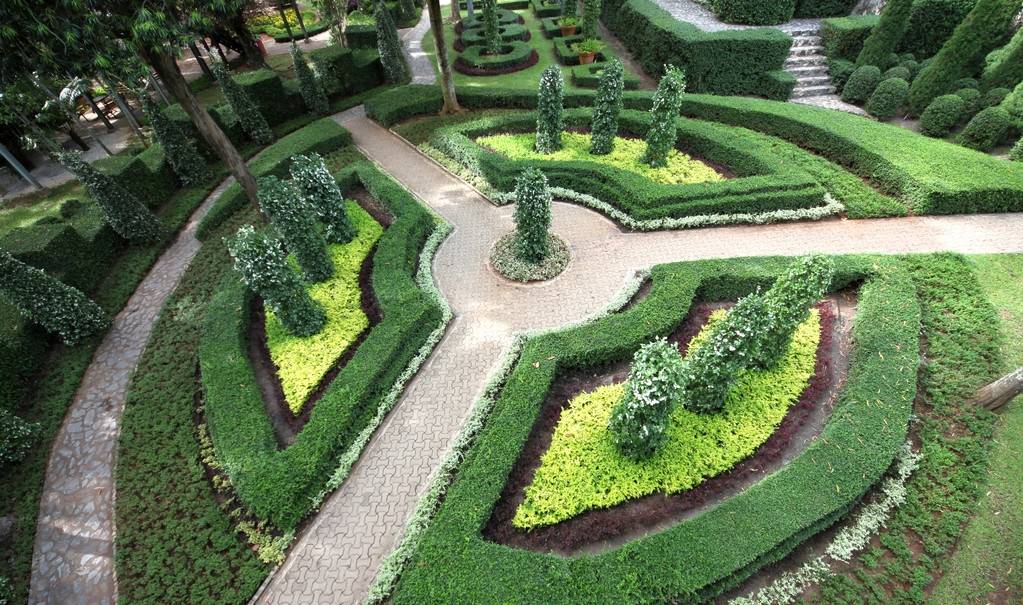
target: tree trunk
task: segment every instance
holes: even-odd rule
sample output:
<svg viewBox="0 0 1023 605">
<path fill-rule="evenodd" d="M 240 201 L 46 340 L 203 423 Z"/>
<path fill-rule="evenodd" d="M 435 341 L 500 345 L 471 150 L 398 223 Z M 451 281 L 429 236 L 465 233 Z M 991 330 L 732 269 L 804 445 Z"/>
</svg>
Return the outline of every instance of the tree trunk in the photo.
<svg viewBox="0 0 1023 605">
<path fill-rule="evenodd" d="M 101 110 L 95 100 L 87 91 L 83 90 L 82 95 L 86 102 L 90 105 L 97 116 L 104 124 L 108 132 L 113 132 L 114 127 L 105 114 L 105 112 Z"/>
<path fill-rule="evenodd" d="M 294 39 L 294 37 L 289 21 L 285 12 L 284 3 L 278 3 L 277 7 L 279 14 L 282 19 L 283 23 L 288 34 L 289 38 Z"/>
<path fill-rule="evenodd" d="M 149 147 L 148 143 L 143 135 L 140 125 L 127 102 L 120 93 L 117 88 L 116 82 L 104 74 L 99 75 L 101 81 L 109 90 L 123 116 L 137 137 L 144 147 Z"/>
<path fill-rule="evenodd" d="M 460 0 L 451 0 L 451 6 L 450 19 L 452 23 L 456 23 L 461 20 L 460 9 Z M 428 4 L 432 5 L 431 0 L 427 0 Z M 431 18 L 431 24 L 433 23 Z M 439 0 L 438 1 L 438 7 L 439 5 Z M 439 13 L 439 7 L 438 10 Z"/>
<path fill-rule="evenodd" d="M 473 0 L 466 0 L 467 2 L 467 17 L 471 19 L 474 15 L 474 4 Z"/>
<path fill-rule="evenodd" d="M 232 33 L 237 40 L 242 49 L 241 53 L 247 66 L 257 69 L 266 66 L 262 53 L 256 43 L 254 36 L 247 27 L 240 8 L 236 13 L 226 20 L 225 24 L 228 31 Z"/>
<path fill-rule="evenodd" d="M 460 112 L 461 108 L 458 102 L 453 80 L 452 70 L 448 58 L 448 53 L 444 38 L 442 13 L 439 0 L 427 0 L 427 7 L 436 48 L 441 78 L 441 88 L 444 102 L 441 115 Z M 451 0 L 455 7 L 460 0 Z"/>
<path fill-rule="evenodd" d="M 173 95 L 178 101 L 204 139 L 213 149 L 219 158 L 223 161 L 242 188 L 252 204 L 258 206 L 256 182 L 248 167 L 236 148 L 193 95 L 178 68 L 173 55 L 165 49 L 155 53 L 149 49 L 143 49 L 141 55 L 150 64 Z"/>
<path fill-rule="evenodd" d="M 1010 401 L 1023 392 L 1023 366 L 999 379 L 979 389 L 967 403 L 974 405 L 982 406 L 990 410 L 996 410 Z"/>
<path fill-rule="evenodd" d="M 296 1 L 293 6 L 299 25 L 303 33 L 305 43 L 309 43 L 309 34 L 304 24 L 304 20 L 302 16 L 301 12 Z"/>
<path fill-rule="evenodd" d="M 83 151 L 88 151 L 90 148 L 86 143 L 80 136 L 74 128 L 69 126 L 66 132 L 72 141 Z"/>
<path fill-rule="evenodd" d="M 200 52 L 192 40 L 188 44 L 189 49 L 196 60 L 201 70 L 207 77 L 211 81 L 215 81 L 215 78 Z"/>
</svg>

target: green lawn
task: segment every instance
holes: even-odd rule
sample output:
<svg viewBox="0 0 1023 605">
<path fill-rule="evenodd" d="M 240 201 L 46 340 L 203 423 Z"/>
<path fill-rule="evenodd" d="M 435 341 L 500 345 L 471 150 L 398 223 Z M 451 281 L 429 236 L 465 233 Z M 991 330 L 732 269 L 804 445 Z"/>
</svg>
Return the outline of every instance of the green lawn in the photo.
<svg viewBox="0 0 1023 605">
<path fill-rule="evenodd" d="M 0 207 L 0 237 L 17 228 L 27 226 L 44 217 L 56 215 L 60 206 L 65 200 L 73 198 L 86 199 L 87 194 L 82 186 L 75 180 L 61 185 L 50 190 L 41 197 L 26 197 L 12 203 L 6 203 Z"/>
<path fill-rule="evenodd" d="M 988 484 L 946 573 L 934 589 L 932 600 L 935 604 L 950 605 L 1023 602 L 1023 489 L 1020 484 L 1023 473 L 1023 398 L 1018 398 L 1002 410 L 992 443 Z M 1003 355 L 1009 369 L 1023 365 L 1023 254 L 972 256 L 977 275 L 984 291 L 999 314 L 1004 335 Z"/>
</svg>

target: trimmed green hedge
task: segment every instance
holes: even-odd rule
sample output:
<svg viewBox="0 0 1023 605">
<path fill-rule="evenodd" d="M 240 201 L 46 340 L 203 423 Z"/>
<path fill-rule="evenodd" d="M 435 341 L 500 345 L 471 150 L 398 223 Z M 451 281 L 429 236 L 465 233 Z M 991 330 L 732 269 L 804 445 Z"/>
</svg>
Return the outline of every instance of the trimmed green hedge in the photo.
<svg viewBox="0 0 1023 605">
<path fill-rule="evenodd" d="M 486 541 L 480 533 L 537 418 L 542 403 L 554 379 L 565 371 L 592 368 L 627 358 L 641 344 L 669 332 L 681 322 L 694 300 L 730 300 L 767 285 L 786 267 L 787 259 L 764 258 L 657 265 L 652 271 L 650 293 L 635 306 L 592 323 L 529 340 L 476 438 L 392 597 L 395 604 L 470 603 L 508 603 L 527 595 L 532 603 L 700 602 L 731 588 L 762 567 L 786 555 L 801 542 L 839 520 L 883 474 L 905 439 L 916 388 L 920 311 L 913 282 L 900 261 L 883 257 L 839 257 L 834 289 L 862 281 L 853 336 L 855 346 L 847 380 L 822 436 L 782 469 L 704 513 L 601 554 L 566 557 L 511 548 Z M 738 536 L 742 539 L 722 540 L 721 536 Z"/>
<path fill-rule="evenodd" d="M 260 155 L 249 163 L 250 170 L 254 177 L 270 175 L 286 178 L 289 174 L 291 157 L 300 154 L 317 153 L 324 154 L 335 149 L 351 144 L 352 140 L 350 133 L 330 118 L 322 118 L 280 139 L 263 150 Z M 249 202 L 238 183 L 232 183 L 217 200 L 198 226 L 196 235 L 201 240 L 205 239 L 211 231 L 223 223 L 235 212 Z"/>
<path fill-rule="evenodd" d="M 600 72 L 604 69 L 604 65 L 583 65 L 573 67 L 570 75 L 572 84 L 579 87 L 595 89 L 599 86 Z M 635 90 L 639 88 L 640 82 L 639 78 L 629 74 L 625 74 L 624 79 L 624 88 L 627 90 Z"/>
<path fill-rule="evenodd" d="M 177 190 L 180 184 L 160 145 L 156 143 L 135 156 L 123 155 L 113 155 L 96 161 L 92 164 L 103 173 L 110 176 L 150 209 L 155 209 L 167 201 Z"/>
<path fill-rule="evenodd" d="M 306 111 L 305 105 L 300 94 L 296 88 L 289 90 L 277 73 L 269 69 L 260 69 L 253 71 L 245 72 L 234 76 L 234 80 L 253 100 L 270 125 L 276 125 L 300 115 Z"/>
<path fill-rule="evenodd" d="M 808 18 L 837 17 L 848 15 L 856 3 L 856 0 L 798 0 L 795 11 L 794 17 L 799 18 Z"/>
<path fill-rule="evenodd" d="M 383 71 L 378 52 L 374 49 L 353 49 L 333 45 L 311 51 L 307 55 L 323 78 L 325 89 L 329 95 L 343 94 L 350 95 L 359 93 L 379 85 L 384 81 Z"/>
<path fill-rule="evenodd" d="M 500 25 L 498 30 L 501 41 L 521 40 L 526 40 L 529 36 L 529 30 L 522 24 L 515 23 L 507 25 Z M 484 27 L 476 27 L 469 29 L 464 29 L 460 36 L 461 43 L 466 46 L 481 45 L 486 43 Z"/>
<path fill-rule="evenodd" d="M 839 18 L 827 19 L 822 22 L 821 34 L 826 55 L 832 59 L 842 59 L 850 61 L 855 61 L 862 49 L 866 39 L 879 20 L 879 15 L 863 15 Z"/>
<path fill-rule="evenodd" d="M 792 19 L 796 8 L 797 0 L 773 0 L 769 1 L 759 0 L 712 0 L 710 6 L 720 20 L 729 23 L 756 25 L 774 25 L 784 23 Z"/>
<path fill-rule="evenodd" d="M 345 189 L 360 183 L 396 217 L 379 241 L 373 259 L 371 283 L 384 318 L 371 331 L 313 408 L 308 422 L 290 446 L 279 451 L 246 350 L 250 295 L 234 273 L 225 276 L 207 311 L 199 355 L 208 424 L 218 461 L 226 468 L 238 496 L 258 515 L 285 529 L 294 528 L 309 511 L 312 498 L 323 488 L 340 455 L 375 414 L 377 404 L 441 320 L 442 311 L 431 298 L 417 287 L 415 279 L 421 247 L 434 229 L 435 219 L 413 196 L 367 161 L 353 166 L 339 179 Z"/>
<path fill-rule="evenodd" d="M 558 37 L 553 40 L 554 48 L 554 53 L 560 64 L 572 66 L 579 65 L 579 59 L 578 54 L 570 48 L 572 45 L 583 41 L 586 38 L 580 34 L 567 37 Z M 600 63 L 605 62 L 611 54 L 609 50 L 605 49 L 596 53 L 595 62 Z"/>
<path fill-rule="evenodd" d="M 288 35 L 287 30 L 279 30 L 267 31 L 268 35 L 271 35 L 276 43 L 282 43 L 304 40 L 305 35 L 300 27 L 292 27 L 292 35 Z M 327 23 L 323 22 L 322 23 L 306 24 L 306 31 L 310 37 L 314 36 L 329 30 L 331 26 Z"/>
<path fill-rule="evenodd" d="M 665 63 L 685 66 L 688 91 L 729 95 L 755 95 L 770 94 L 772 98 L 787 99 L 796 81 L 777 74 L 787 57 L 793 39 L 779 30 L 764 28 L 736 31 L 704 32 L 691 24 L 678 21 L 650 0 L 605 0 L 602 4 L 602 20 L 633 55 L 645 72 L 655 77 L 662 75 Z"/>
<path fill-rule="evenodd" d="M 1020 29 L 1005 46 L 990 53 L 986 59 L 986 64 L 982 77 L 982 85 L 985 90 L 989 90 L 1001 87 L 1010 89 L 1019 83 L 1023 81 L 1023 29 Z"/>
<path fill-rule="evenodd" d="M 481 44 L 467 47 L 464 51 L 457 54 L 457 59 L 474 68 L 493 70 L 499 70 L 524 64 L 534 52 L 532 47 L 529 43 L 518 40 L 502 42 L 501 47 L 502 54 L 492 55 L 485 54 L 486 46 Z"/>
<path fill-rule="evenodd" d="M 556 1 L 552 4 L 548 4 L 543 0 L 529 0 L 530 4 L 535 15 L 539 18 L 559 17 L 562 13 L 561 3 Z"/>
</svg>

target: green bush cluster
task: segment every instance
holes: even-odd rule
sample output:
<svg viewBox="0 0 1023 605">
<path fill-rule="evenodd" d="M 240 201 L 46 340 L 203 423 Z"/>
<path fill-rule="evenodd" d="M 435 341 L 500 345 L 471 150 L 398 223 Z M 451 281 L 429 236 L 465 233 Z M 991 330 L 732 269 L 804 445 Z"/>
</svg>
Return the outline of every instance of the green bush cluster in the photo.
<svg viewBox="0 0 1023 605">
<path fill-rule="evenodd" d="M 882 77 L 882 81 L 896 78 L 907 81 L 907 83 L 912 80 L 912 74 L 909 68 L 902 65 L 898 65 L 885 71 Z"/>
<path fill-rule="evenodd" d="M 900 52 L 910 52 L 919 57 L 930 57 L 936 54 L 952 34 L 957 25 L 964 19 L 976 3 L 976 0 L 914 0 L 907 29 L 899 46 Z"/>
<path fill-rule="evenodd" d="M 982 94 L 981 101 L 982 108 L 1000 106 L 1003 102 L 1012 92 L 1006 88 L 993 88 Z"/>
<path fill-rule="evenodd" d="M 616 447 L 625 457 L 635 460 L 643 460 L 652 456 L 662 444 L 666 435 L 667 422 L 679 389 L 682 376 L 682 359 L 677 349 L 661 338 L 641 346 L 634 355 L 624 395 L 614 408 L 607 428 Z"/>
<path fill-rule="evenodd" d="M 505 42 L 518 41 L 525 41 L 529 39 L 531 35 L 529 28 L 521 24 L 515 23 L 507 25 L 500 25 L 498 29 L 498 46 Z M 487 38 L 486 28 L 478 27 L 474 28 L 463 28 L 462 32 L 458 38 L 464 46 L 484 45 L 484 52 L 488 52 L 486 48 Z"/>
<path fill-rule="evenodd" d="M 334 272 L 334 268 L 327 250 L 325 241 L 315 223 L 314 214 L 316 210 L 307 204 L 299 189 L 292 182 L 282 180 L 272 175 L 259 178 L 258 200 L 261 210 L 269 217 L 271 224 L 283 240 L 289 252 L 293 254 L 306 280 L 312 283 L 326 281 Z"/>
<path fill-rule="evenodd" d="M 910 14 L 914 0 L 888 0 L 881 14 L 878 22 L 864 42 L 864 46 L 857 58 L 856 62 L 858 67 L 870 65 L 885 65 L 890 62 L 887 58 L 895 52 L 908 27 Z"/>
<path fill-rule="evenodd" d="M 493 55 L 487 54 L 485 45 L 475 45 L 469 46 L 462 52 L 458 54 L 458 61 L 474 68 L 496 70 L 524 65 L 536 51 L 529 43 L 519 40 L 514 40 L 501 44 L 500 54 Z"/>
<path fill-rule="evenodd" d="M 826 19 L 822 23 L 820 33 L 826 56 L 833 60 L 838 59 L 855 62 L 863 47 L 865 41 L 879 21 L 879 17 L 875 15 L 863 15 Z"/>
<path fill-rule="evenodd" d="M 983 99 L 980 91 L 975 88 L 959 88 L 954 94 L 960 97 L 964 102 L 962 114 L 961 118 L 966 121 L 972 119 L 982 108 Z"/>
<path fill-rule="evenodd" d="M 1020 130 L 1023 130 L 1023 82 L 1020 82 L 1013 90 L 1010 94 L 1005 97 L 1000 105 L 1004 109 L 1008 112 L 1015 127 Z"/>
<path fill-rule="evenodd" d="M 522 261 L 537 264 L 542 262 L 548 254 L 548 242 L 551 217 L 552 196 L 546 178 L 542 172 L 533 168 L 527 168 L 518 179 L 515 190 L 515 207 L 514 218 L 516 226 L 516 254 Z"/>
<path fill-rule="evenodd" d="M 297 155 L 292 158 L 290 170 L 292 181 L 298 189 L 307 207 L 314 212 L 324 226 L 324 235 L 327 241 L 334 243 L 347 243 L 357 235 L 357 229 L 348 215 L 340 188 L 328 169 L 322 157 L 314 152 L 307 155 Z"/>
<path fill-rule="evenodd" d="M 927 136 L 941 138 L 946 137 L 960 120 L 964 112 L 966 103 L 959 95 L 952 94 L 937 97 L 929 104 L 921 116 L 920 122 L 921 133 Z"/>
<path fill-rule="evenodd" d="M 958 136 L 956 142 L 967 147 L 981 151 L 987 152 L 1003 142 L 1011 127 L 1011 121 L 1008 113 L 1000 107 L 990 107 L 981 111 L 974 116 Z"/>
<path fill-rule="evenodd" d="M 982 78 L 984 89 L 990 89 L 1002 87 L 1010 88 L 1023 81 L 1023 30 L 1019 30 L 1006 45 L 991 52 L 986 58 Z"/>
<path fill-rule="evenodd" d="M 622 95 L 624 90 L 623 67 L 621 61 L 613 57 L 606 65 L 601 75 L 594 103 L 590 153 L 597 155 L 605 155 L 613 151 L 615 139 L 618 133 L 618 117 L 623 107 Z"/>
<path fill-rule="evenodd" d="M 840 91 L 843 90 L 850 77 L 857 69 L 854 63 L 850 61 L 842 59 L 830 59 L 828 62 L 828 73 L 835 88 Z"/>
<path fill-rule="evenodd" d="M 686 76 L 684 70 L 668 65 L 654 95 L 651 111 L 651 124 L 646 136 L 646 149 L 642 161 L 656 168 L 666 165 L 669 151 L 675 147 L 677 138 L 677 123 L 683 95 L 686 89 Z"/>
<path fill-rule="evenodd" d="M 225 98 L 236 116 L 241 127 L 250 139 L 261 145 L 268 145 L 273 141 L 274 137 L 267 120 L 263 115 L 253 99 L 234 79 L 228 72 L 223 62 L 216 59 L 211 59 L 211 68 L 220 86 Z"/>
<path fill-rule="evenodd" d="M 1010 159 L 1019 162 L 1023 162 L 1023 137 L 1021 137 L 1011 149 L 1009 155 Z"/>
<path fill-rule="evenodd" d="M 792 19 L 796 9 L 797 0 L 778 0 L 770 2 L 764 2 L 760 0 L 712 0 L 711 6 L 718 18 L 727 23 L 755 25 L 772 25 L 784 23 Z"/>
<path fill-rule="evenodd" d="M 564 129 L 563 108 L 563 77 L 559 67 L 554 65 L 545 69 L 541 75 L 538 93 L 536 131 L 536 150 L 541 153 L 550 153 L 561 148 L 561 136 Z"/>
<path fill-rule="evenodd" d="M 291 49 L 291 55 L 294 68 L 299 84 L 299 88 L 304 102 L 309 111 L 317 115 L 326 115 L 329 111 L 329 102 L 326 94 L 320 82 L 307 63 L 304 55 L 297 45 L 293 43 Z"/>
<path fill-rule="evenodd" d="M 849 103 L 862 104 L 868 100 L 881 81 L 882 75 L 881 71 L 878 67 L 871 65 L 865 65 L 858 68 L 851 74 L 842 91 L 841 99 Z"/>
<path fill-rule="evenodd" d="M 893 77 L 884 80 L 879 84 L 869 99 L 865 107 L 868 114 L 882 120 L 889 120 L 896 116 L 899 110 L 904 104 L 909 92 L 909 83 L 904 79 L 897 77 Z"/>
<path fill-rule="evenodd" d="M 263 299 L 264 304 L 279 318 L 287 331 L 295 336 L 310 336 L 320 331 L 326 319 L 322 307 L 310 297 L 303 282 L 288 264 L 283 246 L 277 238 L 266 234 L 255 232 L 251 225 L 245 225 L 231 238 L 226 240 L 227 247 L 234 260 L 234 268 L 250 288 Z"/>
<path fill-rule="evenodd" d="M 394 21 L 384 2 L 375 2 L 374 7 L 374 15 L 376 20 L 377 48 L 387 81 L 391 83 L 399 83 L 408 79 L 408 67 Z"/>
<path fill-rule="evenodd" d="M 141 101 L 147 118 L 166 157 L 178 178 L 184 185 L 198 185 L 207 181 L 211 178 L 211 174 L 202 155 L 198 151 L 195 142 L 185 135 L 181 128 L 162 111 L 155 103 L 148 94 L 141 94 L 137 96 Z"/>
<path fill-rule="evenodd" d="M 120 154 L 98 159 L 90 165 L 101 173 L 110 177 L 121 187 L 147 207 L 153 210 L 158 209 L 174 195 L 180 187 L 181 181 L 176 174 L 162 145 L 158 142 L 136 155 Z M 182 123 L 172 118 L 173 122 L 201 149 L 203 144 L 189 134 L 194 131 L 182 127 Z M 200 155 L 202 161 L 209 155 Z"/>
</svg>

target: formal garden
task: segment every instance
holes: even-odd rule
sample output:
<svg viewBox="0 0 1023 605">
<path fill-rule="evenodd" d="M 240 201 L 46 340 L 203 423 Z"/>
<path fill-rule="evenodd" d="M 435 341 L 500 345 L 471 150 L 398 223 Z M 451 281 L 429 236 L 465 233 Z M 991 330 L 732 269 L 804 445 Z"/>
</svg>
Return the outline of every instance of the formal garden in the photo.
<svg viewBox="0 0 1023 605">
<path fill-rule="evenodd" d="M 0 233 L 0 604 L 494 603 L 945 604 L 1017 603 L 1023 600 L 1023 150 L 1023 10 L 1022 0 L 388 0 L 72 2 L 13 0 L 0 8 L 0 153 L 6 163 Z"/>
</svg>

